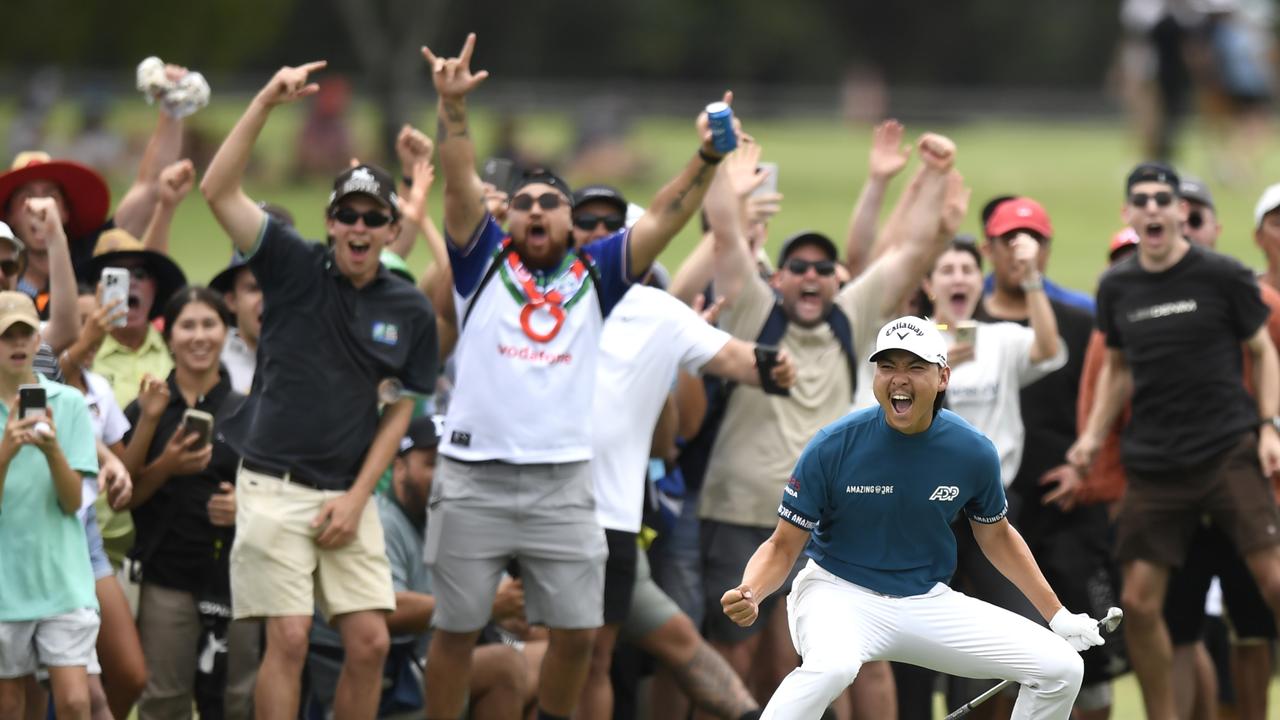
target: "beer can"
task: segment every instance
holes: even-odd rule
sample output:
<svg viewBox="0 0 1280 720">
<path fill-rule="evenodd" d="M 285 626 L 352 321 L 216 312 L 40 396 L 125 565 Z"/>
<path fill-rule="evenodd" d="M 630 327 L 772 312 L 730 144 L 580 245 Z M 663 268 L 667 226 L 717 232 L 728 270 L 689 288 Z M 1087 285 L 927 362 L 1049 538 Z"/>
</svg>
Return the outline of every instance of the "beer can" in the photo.
<svg viewBox="0 0 1280 720">
<path fill-rule="evenodd" d="M 737 147 L 737 137 L 733 127 L 733 113 L 729 105 L 723 102 L 713 102 L 706 107 L 709 125 L 712 132 L 712 145 L 715 151 L 722 154 L 727 154 Z"/>
</svg>

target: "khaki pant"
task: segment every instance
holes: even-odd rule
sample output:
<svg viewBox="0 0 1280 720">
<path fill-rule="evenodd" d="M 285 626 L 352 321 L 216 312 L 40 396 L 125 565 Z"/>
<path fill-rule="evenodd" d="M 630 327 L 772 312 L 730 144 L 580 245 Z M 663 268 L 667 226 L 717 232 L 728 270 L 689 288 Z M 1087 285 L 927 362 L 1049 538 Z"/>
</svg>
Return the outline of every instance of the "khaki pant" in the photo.
<svg viewBox="0 0 1280 720">
<path fill-rule="evenodd" d="M 192 717 L 198 645 L 202 630 L 195 597 L 191 594 L 143 582 L 141 589 L 139 616 L 139 634 L 148 671 L 147 682 L 138 706 L 138 720 L 168 720 Z M 224 698 L 225 717 L 229 720 L 249 720 L 252 716 L 252 698 L 258 664 L 261 626 L 257 621 L 231 621 L 228 631 L 227 685 Z"/>
</svg>

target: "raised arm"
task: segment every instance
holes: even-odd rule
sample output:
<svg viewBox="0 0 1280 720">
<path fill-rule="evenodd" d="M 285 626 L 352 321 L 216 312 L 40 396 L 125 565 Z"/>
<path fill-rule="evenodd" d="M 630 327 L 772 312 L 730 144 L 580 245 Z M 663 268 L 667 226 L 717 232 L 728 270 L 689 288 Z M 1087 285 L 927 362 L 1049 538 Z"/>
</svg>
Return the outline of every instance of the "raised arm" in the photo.
<svg viewBox="0 0 1280 720">
<path fill-rule="evenodd" d="M 187 195 L 194 185 L 196 175 L 193 163 L 188 158 L 168 165 L 160 174 L 158 185 L 158 200 L 142 240 L 147 249 L 163 254 L 169 254 L 171 225 L 177 208 Z"/>
<path fill-rule="evenodd" d="M 897 234 L 900 240 L 867 270 L 882 273 L 883 299 L 880 313 L 886 317 L 896 311 L 907 292 L 916 288 L 930 265 L 955 229 L 967 208 L 969 190 L 964 187 L 962 178 L 953 171 L 955 146 L 948 138 L 926 133 L 918 143 L 922 164 L 913 181 L 916 187 L 904 199 L 908 204 L 893 222 L 883 232 Z"/>
<path fill-rule="evenodd" d="M 400 224 L 400 232 L 388 247 L 403 258 L 407 258 L 411 251 L 418 232 L 425 231 L 424 222 L 431 222 L 426 213 L 426 199 L 435 176 L 431 161 L 435 144 L 421 131 L 405 123 L 396 139 L 396 150 L 401 166 L 402 178 L 397 191 L 401 199 L 401 213 L 405 221 Z M 433 257 L 437 257 L 436 248 L 431 247 Z"/>
<path fill-rule="evenodd" d="M 136 237 L 141 237 L 153 213 L 158 197 L 158 183 L 161 170 L 176 161 L 181 154 L 184 122 L 162 109 L 158 114 L 157 124 L 144 151 L 135 180 L 118 204 L 114 216 L 116 226 L 126 230 Z M 166 75 L 175 80 L 187 72 L 186 68 L 170 65 L 166 69 Z"/>
<path fill-rule="evenodd" d="M 753 142 L 743 142 L 738 150 L 730 155 L 721 171 L 717 173 L 704 200 L 704 207 L 713 236 L 715 289 L 717 296 L 723 298 L 727 305 L 733 305 L 741 293 L 745 283 L 750 282 L 756 271 L 756 263 L 747 238 L 742 198 L 750 194 L 752 180 L 757 187 L 763 179 L 756 171 L 760 154 L 760 146 Z"/>
<path fill-rule="evenodd" d="M 74 342 L 79 334 L 80 328 L 77 306 L 77 286 L 66 235 L 62 226 L 56 203 L 52 198 L 31 198 L 26 200 L 29 216 L 44 225 L 43 234 L 47 239 L 49 270 L 49 320 L 42 333 L 43 340 L 51 347 L 55 355 L 60 353 Z"/>
<path fill-rule="evenodd" d="M 1106 359 L 1099 374 L 1095 391 L 1095 400 L 1084 429 L 1067 453 L 1067 461 L 1076 466 L 1084 475 L 1092 464 L 1097 452 L 1110 429 L 1114 424 L 1128 401 L 1132 390 L 1132 372 L 1122 350 L 1108 347 Z"/>
<path fill-rule="evenodd" d="M 890 181 L 904 168 L 910 156 L 911 146 L 902 144 L 904 128 L 897 120 L 890 119 L 882 122 L 874 128 L 868 166 L 868 175 L 851 214 L 846 243 L 846 264 L 854 278 L 862 273 L 874 258 L 871 256 L 879 218 Z"/>
<path fill-rule="evenodd" d="M 446 236 L 458 246 L 465 246 L 485 215 L 484 194 L 481 180 L 476 170 L 475 146 L 469 132 L 465 97 L 489 76 L 487 71 L 471 72 L 470 65 L 476 41 L 475 33 L 469 33 L 457 58 L 439 58 L 427 47 L 422 47 L 422 54 L 431 67 L 433 84 L 439 96 L 436 144 L 444 177 L 444 221 Z"/>
<path fill-rule="evenodd" d="M 1036 265 L 1036 259 L 1039 247 L 1037 241 L 1026 233 L 1021 233 L 1010 243 L 1015 263 L 1019 269 L 1020 281 L 1026 297 L 1029 323 L 1034 335 L 1034 339 L 1030 354 L 1031 363 L 1038 363 L 1054 357 L 1058 354 L 1061 342 L 1055 314 L 1043 287 L 1043 280 Z"/>
<path fill-rule="evenodd" d="M 672 295 L 687 305 L 692 305 L 695 298 L 702 294 L 708 284 L 713 281 L 715 272 L 715 241 L 713 233 L 709 231 L 703 234 L 699 242 L 678 268 L 673 277 L 668 290 Z M 708 196 L 713 191 L 709 190 Z"/>
<path fill-rule="evenodd" d="M 698 116 L 695 123 L 700 143 L 699 149 L 677 176 L 660 190 L 653 198 L 646 212 L 630 230 L 628 267 L 634 275 L 638 275 L 648 268 L 701 205 L 716 172 L 716 165 L 724 157 L 713 148 L 712 135 L 705 111 Z M 726 92 L 724 98 L 725 103 L 732 103 L 732 93 Z"/>
<path fill-rule="evenodd" d="M 274 106 L 295 101 L 318 92 L 319 84 L 309 81 L 309 75 L 325 67 L 327 61 L 316 61 L 296 67 L 282 67 L 255 97 L 218 150 L 210 164 L 200 187 L 213 213 L 239 251 L 248 255 L 253 251 L 266 214 L 245 193 L 242 186 L 243 177 L 254 144 Z"/>
</svg>

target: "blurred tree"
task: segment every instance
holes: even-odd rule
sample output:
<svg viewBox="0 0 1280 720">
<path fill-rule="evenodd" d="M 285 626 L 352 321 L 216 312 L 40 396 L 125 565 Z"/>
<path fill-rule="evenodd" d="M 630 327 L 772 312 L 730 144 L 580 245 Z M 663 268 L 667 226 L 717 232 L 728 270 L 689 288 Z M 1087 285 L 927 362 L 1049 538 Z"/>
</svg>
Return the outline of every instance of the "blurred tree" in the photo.
<svg viewBox="0 0 1280 720">
<path fill-rule="evenodd" d="M 353 49 L 364 71 L 363 87 L 377 106 L 380 117 L 380 138 L 384 155 L 383 161 L 389 167 L 395 156 L 395 140 L 401 125 L 411 119 L 411 110 L 421 79 L 428 76 L 426 64 L 418 49 L 429 40 L 427 29 L 437 24 L 448 4 L 446 0 L 333 0 L 350 38 Z M 437 48 L 439 52 L 457 53 L 457 48 Z"/>
</svg>

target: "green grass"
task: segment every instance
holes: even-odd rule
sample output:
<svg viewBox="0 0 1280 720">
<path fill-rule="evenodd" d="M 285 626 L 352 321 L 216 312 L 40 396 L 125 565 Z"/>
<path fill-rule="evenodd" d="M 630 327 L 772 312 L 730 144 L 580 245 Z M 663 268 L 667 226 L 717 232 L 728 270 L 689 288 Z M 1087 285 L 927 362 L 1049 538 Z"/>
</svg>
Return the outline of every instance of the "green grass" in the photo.
<svg viewBox="0 0 1280 720">
<path fill-rule="evenodd" d="M 977 212 L 988 197 L 1001 193 L 1023 193 L 1041 201 L 1050 213 L 1056 232 L 1049 275 L 1066 285 L 1091 291 L 1104 264 L 1106 243 L 1120 224 L 1123 176 L 1140 157 L 1131 136 L 1122 123 L 1070 124 L 990 121 L 951 127 L 908 126 L 912 137 L 927 129 L 948 134 L 958 142 L 958 167 L 973 191 L 970 213 L 961 230 L 978 233 Z M 771 120 L 756 122 L 743 120 L 764 147 L 765 159 L 779 164 L 783 209 L 771 224 L 769 249 L 772 253 L 786 236 L 800 229 L 819 229 L 839 239 L 844 234 L 850 209 L 863 181 L 870 129 L 829 120 Z M 278 109 L 256 146 L 247 188 L 254 199 L 269 199 L 292 209 L 305 236 L 321 238 L 328 183 L 324 178 L 298 184 L 286 181 L 288 162 L 302 119 L 296 107 Z M 1229 187 L 1210 177 L 1208 143 L 1191 131 L 1184 142 L 1188 158 L 1179 167 L 1205 177 L 1215 194 L 1225 231 L 1219 248 L 1257 267 L 1264 261 L 1252 242 L 1252 205 L 1267 182 L 1280 179 L 1280 159 L 1258 152 L 1250 173 L 1257 179 Z M 628 196 L 644 205 L 692 154 L 695 144 L 691 118 L 652 118 L 638 120 L 626 143 L 647 169 L 641 178 L 620 182 Z M 179 208 L 173 235 L 173 253 L 194 281 L 208 280 L 229 258 L 229 245 L 197 193 Z M 555 157 L 570 145 L 569 124 L 563 116 L 540 114 L 524 118 L 520 139 L 539 155 Z M 223 96 L 191 122 L 216 141 L 223 138 L 248 98 Z M 136 137 L 149 131 L 155 110 L 129 99 L 112 118 L 112 125 Z M 356 148 L 374 148 L 374 118 L 366 105 L 353 109 L 353 130 Z M 680 234 L 661 259 L 670 267 L 676 266 L 696 241 L 696 220 Z M 480 110 L 473 113 L 473 135 L 481 140 L 480 157 L 486 156 L 485 140 L 492 137 L 492 117 Z M 51 133 L 64 136 L 73 125 L 72 108 L 63 106 L 53 115 Z M 420 127 L 435 127 L 425 103 L 418 114 Z M 439 221 L 439 182 L 428 205 Z M 410 259 L 415 268 L 427 262 L 426 251 L 419 248 Z M 129 179 L 113 177 L 114 196 L 118 198 Z M 0 106 L 0 126 L 4 125 L 12 109 Z M 618 180 L 614 178 L 569 178 L 575 182 Z"/>
</svg>

